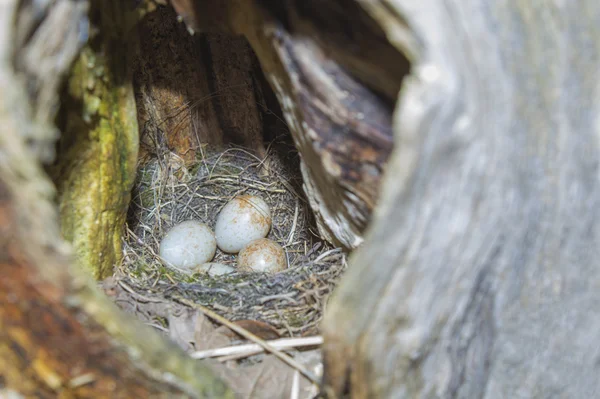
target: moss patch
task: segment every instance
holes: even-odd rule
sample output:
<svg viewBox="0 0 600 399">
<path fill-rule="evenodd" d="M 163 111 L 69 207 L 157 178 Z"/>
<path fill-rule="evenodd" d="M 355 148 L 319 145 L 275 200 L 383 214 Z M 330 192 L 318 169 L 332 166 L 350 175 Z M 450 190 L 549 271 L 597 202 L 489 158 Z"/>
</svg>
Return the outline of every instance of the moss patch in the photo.
<svg viewBox="0 0 600 399">
<path fill-rule="evenodd" d="M 120 261 L 122 230 L 134 180 L 138 148 L 138 128 L 130 65 L 135 42 L 123 40 L 124 35 L 118 35 L 129 31 L 133 19 L 117 0 L 92 2 L 90 19 L 101 32 L 91 38 L 74 65 L 63 98 L 63 110 L 59 119 L 63 133 L 59 146 L 59 158 L 51 173 L 58 188 L 62 235 L 73 244 L 79 263 L 90 270 L 96 278 L 102 278 L 112 274 L 113 266 Z"/>
</svg>

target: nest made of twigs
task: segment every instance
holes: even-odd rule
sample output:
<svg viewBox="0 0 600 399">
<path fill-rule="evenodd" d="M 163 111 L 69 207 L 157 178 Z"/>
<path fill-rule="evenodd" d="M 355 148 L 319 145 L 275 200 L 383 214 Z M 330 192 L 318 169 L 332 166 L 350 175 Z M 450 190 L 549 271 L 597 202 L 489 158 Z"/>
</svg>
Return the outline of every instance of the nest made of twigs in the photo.
<svg viewBox="0 0 600 399">
<path fill-rule="evenodd" d="M 266 321 L 285 335 L 298 335 L 314 329 L 321 318 L 326 301 L 345 266 L 345 255 L 341 250 L 330 247 L 315 235 L 310 210 L 302 192 L 296 153 L 284 147 L 284 153 L 274 145 L 269 147 L 264 157 L 258 157 L 246 149 L 233 147 L 220 151 L 202 150 L 197 160 L 187 164 L 175 154 L 168 152 L 147 162 L 139 167 L 126 233 L 123 239 L 124 258 L 117 275 L 136 291 L 161 295 L 165 298 L 182 297 L 211 308 L 231 320 L 248 319 Z M 164 266 L 157 254 L 160 240 L 173 225 L 192 218 L 214 227 L 217 215 L 227 202 L 241 194 L 259 195 L 270 205 L 273 218 L 273 225 L 268 237 L 282 245 L 287 254 L 289 267 L 283 272 L 272 275 L 257 273 L 237 273 L 216 277 L 205 274 L 186 275 Z M 214 261 L 235 266 L 236 256 L 217 251 Z"/>
</svg>

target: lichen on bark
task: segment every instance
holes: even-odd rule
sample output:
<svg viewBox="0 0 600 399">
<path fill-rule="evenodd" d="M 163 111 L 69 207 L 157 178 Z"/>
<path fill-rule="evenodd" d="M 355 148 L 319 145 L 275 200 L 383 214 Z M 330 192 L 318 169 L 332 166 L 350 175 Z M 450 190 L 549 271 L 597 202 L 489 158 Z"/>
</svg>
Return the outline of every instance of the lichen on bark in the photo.
<svg viewBox="0 0 600 399">
<path fill-rule="evenodd" d="M 84 48 L 73 66 L 62 100 L 63 110 L 57 121 L 63 133 L 60 141 L 58 162 L 50 169 L 58 189 L 62 234 L 73 246 L 80 264 L 88 268 L 97 279 L 111 275 L 114 265 L 120 260 L 122 228 L 130 198 L 130 191 L 134 180 L 138 148 L 138 130 L 135 101 L 131 79 L 131 63 L 136 44 L 135 36 L 129 34 L 135 24 L 137 11 L 128 10 L 118 1 L 96 1 L 91 4 L 90 21 L 97 32 Z"/>
</svg>

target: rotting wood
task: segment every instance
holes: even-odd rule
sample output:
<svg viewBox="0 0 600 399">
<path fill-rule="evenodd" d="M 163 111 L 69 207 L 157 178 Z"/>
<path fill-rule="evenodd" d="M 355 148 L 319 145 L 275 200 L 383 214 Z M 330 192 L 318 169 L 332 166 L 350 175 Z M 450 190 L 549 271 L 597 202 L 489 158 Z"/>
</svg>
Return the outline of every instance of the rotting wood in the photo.
<svg viewBox="0 0 600 399">
<path fill-rule="evenodd" d="M 4 384 L 27 397 L 45 398 L 64 397 L 96 398 L 102 397 L 229 397 L 223 384 L 214 379 L 206 367 L 192 361 L 173 344 L 169 343 L 153 332 L 119 311 L 91 285 L 91 281 L 74 271 L 71 275 L 65 265 L 72 260 L 52 248 L 43 250 L 36 246 L 33 254 L 24 248 L 24 239 L 31 245 L 31 237 L 23 231 L 14 236 L 23 220 L 14 216 L 24 216 L 15 210 L 16 198 L 11 196 L 13 188 L 0 179 L 0 217 L 2 228 L 0 236 L 0 250 L 3 275 L 0 281 L 0 355 L 3 360 L 0 365 L 0 374 Z M 53 271 L 40 272 L 39 267 L 54 268 Z"/>
</svg>

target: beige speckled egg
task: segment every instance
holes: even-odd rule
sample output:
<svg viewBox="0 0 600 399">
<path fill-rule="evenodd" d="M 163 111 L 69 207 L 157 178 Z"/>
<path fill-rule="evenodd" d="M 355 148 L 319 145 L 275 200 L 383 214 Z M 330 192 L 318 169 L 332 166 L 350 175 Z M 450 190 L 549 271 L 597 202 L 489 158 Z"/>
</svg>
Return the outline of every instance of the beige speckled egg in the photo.
<svg viewBox="0 0 600 399">
<path fill-rule="evenodd" d="M 207 273 L 212 277 L 225 275 L 236 272 L 236 270 L 234 267 L 224 264 L 220 263 L 210 262 L 211 263 L 206 263 L 199 266 L 194 269 L 194 272 L 201 273 Z"/>
<path fill-rule="evenodd" d="M 210 261 L 214 257 L 216 250 L 216 241 L 213 233 L 207 225 L 197 221 L 190 220 L 180 223 L 172 228 L 161 241 L 159 249 L 159 254 L 166 266 L 174 267 L 184 272 L 191 272 L 194 267 Z"/>
<path fill-rule="evenodd" d="M 267 204 L 262 198 L 251 195 L 243 195 L 235 198 L 225 205 L 218 216 L 216 221 L 215 232 L 216 241 L 219 248 L 223 251 L 229 253 L 237 253 L 246 245 L 255 240 L 266 237 L 271 227 L 272 220 L 270 210 Z"/>
<path fill-rule="evenodd" d="M 276 273 L 287 268 L 287 261 L 285 251 L 280 245 L 273 241 L 265 238 L 261 238 L 250 243 L 241 250 L 238 257 L 238 267 L 239 271 L 254 272 Z"/>
</svg>

